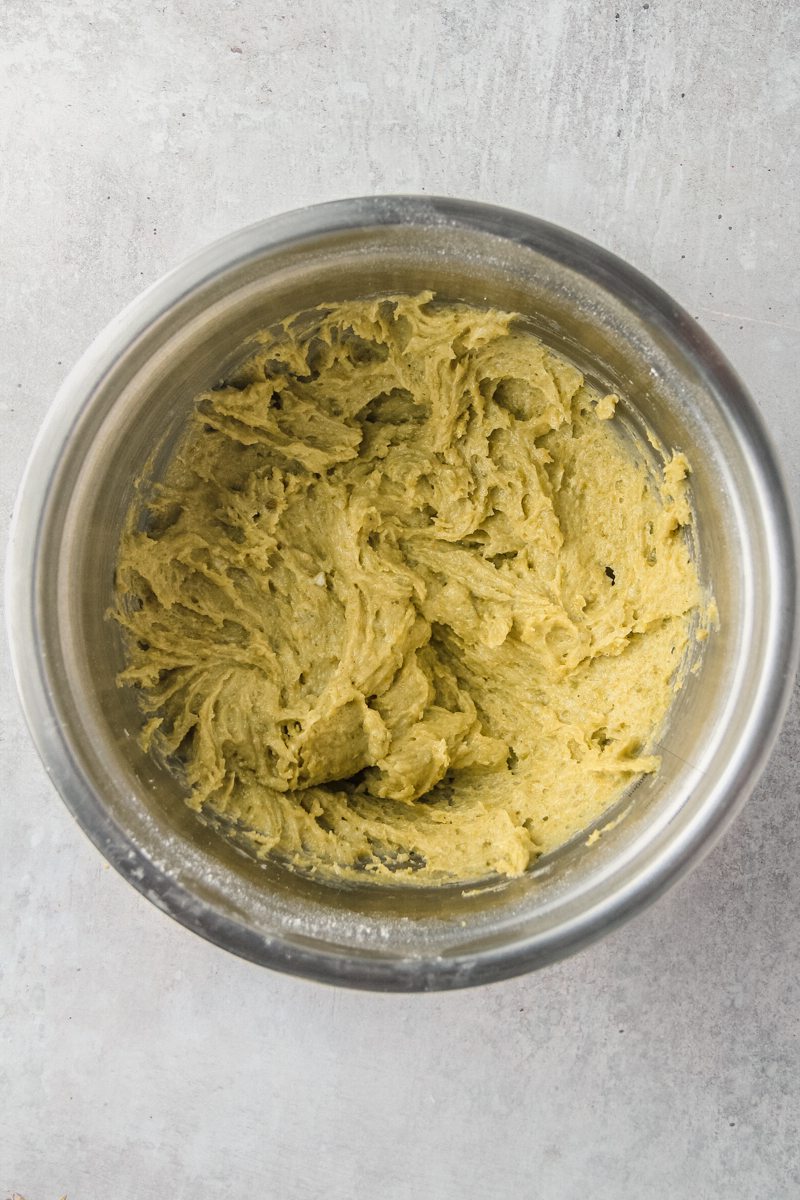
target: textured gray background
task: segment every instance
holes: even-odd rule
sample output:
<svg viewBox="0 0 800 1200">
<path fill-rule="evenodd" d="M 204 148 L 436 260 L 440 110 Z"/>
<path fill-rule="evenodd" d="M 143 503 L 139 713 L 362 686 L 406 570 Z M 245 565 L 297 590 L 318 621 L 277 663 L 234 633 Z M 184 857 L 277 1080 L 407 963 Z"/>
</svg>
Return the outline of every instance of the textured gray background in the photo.
<svg viewBox="0 0 800 1200">
<path fill-rule="evenodd" d="M 39 765 L 14 702 L 2 703 L 0 1188 L 33 1200 L 199 1200 L 405 1197 L 633 1200 L 800 1197 L 800 1040 L 798 815 L 800 716 L 797 702 L 757 793 L 731 832 L 691 878 L 642 917 L 576 958 L 534 976 L 470 993 L 405 998 L 341 992 L 281 977 L 241 962 L 183 931 L 108 870 L 65 811 Z M 796 498 L 800 483 L 797 153 L 800 25 L 793 0 L 450 2 L 192 0 L 137 4 L 127 0 L 4 0 L 0 13 L 0 380 L 3 534 L 24 458 L 59 381 L 96 331 L 146 284 L 211 238 L 282 209 L 344 195 L 397 190 L 452 193 L 521 208 L 571 227 L 627 257 L 679 298 L 723 346 L 752 388 L 782 447 Z M 12 695 L 6 658 L 1 686 Z"/>
</svg>

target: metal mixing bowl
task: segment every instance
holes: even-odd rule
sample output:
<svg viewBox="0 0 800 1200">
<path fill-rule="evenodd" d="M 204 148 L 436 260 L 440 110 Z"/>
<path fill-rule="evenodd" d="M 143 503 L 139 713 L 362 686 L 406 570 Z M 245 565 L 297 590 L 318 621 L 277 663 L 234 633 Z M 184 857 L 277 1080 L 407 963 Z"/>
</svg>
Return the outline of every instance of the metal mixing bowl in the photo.
<svg viewBox="0 0 800 1200">
<path fill-rule="evenodd" d="M 787 494 L 756 408 L 727 362 L 694 321 L 657 287 L 613 255 L 563 230 L 518 213 L 445 198 L 373 197 L 317 206 L 269 219 L 216 243 L 151 287 L 105 330 L 65 381 L 37 440 L 19 496 L 10 546 L 9 617 L 14 668 L 29 725 L 47 768 L 70 810 L 107 859 L 153 902 L 202 936 L 261 964 L 327 981 L 390 990 L 417 990 L 472 985 L 529 970 L 569 953 L 643 907 L 706 852 L 746 798 L 765 760 L 786 703 L 797 650 L 797 552 Z M 105 615 L 111 602 L 117 539 L 136 479 L 157 444 L 167 453 L 182 428 L 196 392 L 214 384 L 239 360 L 248 337 L 274 320 L 321 301 L 427 288 L 448 297 L 525 313 L 544 340 L 585 369 L 594 382 L 627 398 L 627 420 L 643 419 L 667 446 L 686 451 L 692 464 L 701 575 L 720 608 L 720 628 L 708 641 L 700 668 L 678 695 L 661 742 L 662 770 L 644 779 L 618 808 L 619 820 L 589 844 L 583 837 L 537 863 L 524 877 L 465 888 L 334 887 L 298 877 L 276 864 L 257 865 L 203 825 L 182 803 L 180 785 L 137 747 L 138 710 L 130 692 L 114 685 L 122 654 L 118 631 Z"/>
</svg>

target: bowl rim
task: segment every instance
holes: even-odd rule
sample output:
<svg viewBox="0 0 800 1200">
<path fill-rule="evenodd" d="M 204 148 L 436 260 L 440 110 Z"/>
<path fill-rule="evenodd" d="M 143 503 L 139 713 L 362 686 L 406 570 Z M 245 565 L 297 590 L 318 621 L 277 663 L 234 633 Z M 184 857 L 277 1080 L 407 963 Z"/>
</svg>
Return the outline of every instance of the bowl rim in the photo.
<svg viewBox="0 0 800 1200">
<path fill-rule="evenodd" d="M 471 986 L 514 976 L 566 956 L 613 928 L 657 898 L 708 853 L 749 796 L 772 748 L 790 697 L 800 646 L 800 625 L 797 619 L 800 542 L 780 464 L 761 416 L 736 372 L 701 326 L 659 286 L 615 254 L 566 229 L 521 212 L 470 200 L 404 194 L 356 197 L 307 206 L 264 219 L 222 237 L 192 255 L 142 292 L 98 335 L 62 383 L 38 433 L 17 494 L 8 543 L 6 582 L 7 625 L 13 671 L 26 722 L 48 774 L 77 822 L 109 862 L 152 903 L 204 938 L 250 961 L 309 979 L 375 990 L 414 991 Z M 521 243 L 558 261 L 652 315 L 660 330 L 689 354 L 727 406 L 726 414 L 746 440 L 760 499 L 769 498 L 771 523 L 764 522 L 770 560 L 775 566 L 764 619 L 768 624 L 758 696 L 729 769 L 695 819 L 654 850 L 646 867 L 560 925 L 518 940 L 465 955 L 423 956 L 375 955 L 311 947 L 264 934 L 215 910 L 150 860 L 129 838 L 84 777 L 56 716 L 45 665 L 34 649 L 40 645 L 35 597 L 41 529 L 55 470 L 84 407 L 127 348 L 176 305 L 219 275 L 266 251 L 339 231 L 395 225 L 453 226 Z"/>
</svg>

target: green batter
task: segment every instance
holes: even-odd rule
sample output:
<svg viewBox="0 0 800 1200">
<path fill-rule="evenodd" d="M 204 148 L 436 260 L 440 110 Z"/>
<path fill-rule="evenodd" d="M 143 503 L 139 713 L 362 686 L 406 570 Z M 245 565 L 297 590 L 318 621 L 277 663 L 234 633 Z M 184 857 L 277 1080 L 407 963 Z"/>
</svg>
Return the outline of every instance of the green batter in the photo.
<svg viewBox="0 0 800 1200">
<path fill-rule="evenodd" d="M 516 874 L 598 818 L 635 777 L 658 768 L 652 740 L 669 706 L 701 591 L 682 527 L 690 522 L 685 459 L 674 457 L 658 481 L 616 431 L 615 398 L 588 389 L 579 371 L 546 348 L 512 314 L 439 304 L 425 294 L 332 305 L 286 320 L 230 385 L 198 397 L 189 431 L 163 480 L 132 513 L 118 552 L 116 618 L 127 632 L 128 664 L 119 681 L 138 688 L 147 718 L 143 740 L 180 771 L 190 790 L 189 802 L 245 837 L 254 849 L 325 877 L 372 877 L 419 882 Z"/>
</svg>

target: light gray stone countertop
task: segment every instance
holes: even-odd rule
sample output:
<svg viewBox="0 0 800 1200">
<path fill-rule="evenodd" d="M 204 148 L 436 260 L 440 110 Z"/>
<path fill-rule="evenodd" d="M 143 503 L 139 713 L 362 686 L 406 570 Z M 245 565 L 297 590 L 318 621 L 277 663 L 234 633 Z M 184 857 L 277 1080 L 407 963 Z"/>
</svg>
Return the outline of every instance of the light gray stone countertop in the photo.
<svg viewBox="0 0 800 1200">
<path fill-rule="evenodd" d="M 410 997 L 350 993 L 283 977 L 236 959 L 170 922 L 103 863 L 50 787 L 16 706 L 4 644 L 1 812 L 0 1188 L 32 1200 L 316 1200 L 515 1197 L 524 1200 L 776 1200 L 800 1197 L 800 864 L 798 860 L 800 709 L 796 700 L 762 781 L 740 819 L 693 875 L 643 915 L 577 957 L 535 975 L 471 992 Z M 104 0 L 5 0 L 0 11 L 0 483 L 5 537 L 18 479 L 38 426 L 64 374 L 101 327 L 141 289 L 202 244 L 238 226 L 295 206 L 347 195 L 401 191 L 454 194 L 523 209 L 576 230 L 631 260 L 681 301 L 722 346 L 751 388 L 779 443 L 796 501 L 800 495 L 798 127 L 800 123 L 800 17 L 791 0 L 616 0 L 338 0 Z"/>
</svg>

